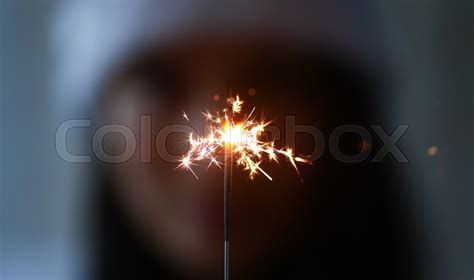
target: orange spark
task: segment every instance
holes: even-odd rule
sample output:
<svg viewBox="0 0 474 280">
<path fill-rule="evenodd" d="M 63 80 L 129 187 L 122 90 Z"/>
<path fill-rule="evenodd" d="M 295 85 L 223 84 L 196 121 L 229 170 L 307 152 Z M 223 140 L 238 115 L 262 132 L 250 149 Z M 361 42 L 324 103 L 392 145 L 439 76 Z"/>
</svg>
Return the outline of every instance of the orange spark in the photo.
<svg viewBox="0 0 474 280">
<path fill-rule="evenodd" d="M 226 145 L 231 145 L 237 166 L 241 166 L 245 170 L 249 172 L 249 178 L 253 180 L 256 175 L 261 174 L 272 181 L 272 177 L 260 167 L 261 163 L 266 159 L 270 162 L 274 161 L 278 162 L 278 155 L 286 157 L 299 175 L 300 175 L 296 162 L 312 164 L 309 160 L 294 155 L 293 150 L 289 148 L 281 149 L 275 149 L 273 140 L 268 142 L 261 140 L 261 136 L 269 122 L 255 120 L 252 116 L 255 108 L 246 116 L 239 118 L 242 108 L 243 102 L 238 95 L 236 97 L 227 99 L 231 110 L 225 109 L 221 111 L 224 113 L 223 119 L 217 111 L 214 115 L 207 110 L 203 115 L 208 124 L 208 132 L 207 136 L 195 136 L 190 132 L 189 139 L 190 149 L 187 154 L 182 157 L 177 168 L 182 168 L 189 171 L 197 178 L 197 177 L 191 166 L 195 165 L 195 162 L 204 161 L 208 162 L 207 168 L 215 165 L 221 168 L 221 163 L 217 161 L 216 157 L 224 151 Z M 189 121 L 186 114 L 182 115 Z"/>
<path fill-rule="evenodd" d="M 187 116 L 186 112 L 183 111 L 183 112 L 182 116 L 189 122 L 190 121 L 188 116 Z"/>
<path fill-rule="evenodd" d="M 242 99 L 241 101 L 238 95 L 237 95 L 235 99 L 231 97 L 229 98 L 228 98 L 227 102 L 231 105 L 233 114 L 234 113 L 240 113 L 243 103 Z"/>
</svg>

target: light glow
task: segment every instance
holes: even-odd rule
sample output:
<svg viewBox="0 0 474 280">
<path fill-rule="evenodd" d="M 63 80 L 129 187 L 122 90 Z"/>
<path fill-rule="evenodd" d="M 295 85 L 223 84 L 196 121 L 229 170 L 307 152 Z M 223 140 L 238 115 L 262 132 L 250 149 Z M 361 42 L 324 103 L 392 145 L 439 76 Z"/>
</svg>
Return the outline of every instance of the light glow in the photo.
<svg viewBox="0 0 474 280">
<path fill-rule="evenodd" d="M 197 178 L 198 178 L 192 168 L 197 162 L 208 161 L 207 168 L 214 165 L 220 168 L 223 163 L 217 160 L 218 155 L 222 155 L 226 147 L 230 146 L 237 165 L 248 171 L 250 179 L 254 179 L 256 175 L 261 174 L 265 176 L 269 181 L 273 178 L 259 166 L 266 159 L 270 162 L 274 162 L 278 163 L 278 156 L 281 156 L 289 161 L 298 174 L 300 175 L 296 162 L 311 164 L 311 162 L 303 157 L 295 156 L 291 148 L 275 149 L 273 141 L 264 141 L 261 139 L 266 127 L 271 122 L 260 121 L 256 121 L 253 115 L 255 108 L 252 109 L 248 115 L 241 117 L 240 116 L 244 102 L 238 95 L 235 98 L 231 97 L 227 99 L 229 107 L 212 114 L 208 111 L 202 113 L 205 119 L 208 123 L 208 131 L 205 137 L 194 135 L 190 132 L 188 140 L 190 148 L 187 154 L 183 155 L 177 168 L 181 168 L 190 171 Z M 184 118 L 189 122 L 189 116 L 183 113 Z"/>
</svg>

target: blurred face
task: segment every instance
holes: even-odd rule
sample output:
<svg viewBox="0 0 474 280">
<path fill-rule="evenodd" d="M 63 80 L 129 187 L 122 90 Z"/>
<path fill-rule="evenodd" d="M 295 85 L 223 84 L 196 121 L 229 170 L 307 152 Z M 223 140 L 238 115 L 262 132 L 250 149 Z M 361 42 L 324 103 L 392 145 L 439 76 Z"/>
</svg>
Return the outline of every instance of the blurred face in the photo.
<svg viewBox="0 0 474 280">
<path fill-rule="evenodd" d="M 187 136 L 183 133 L 170 133 L 169 125 L 188 124 L 202 135 L 204 122 L 201 113 L 207 110 L 213 112 L 223 108 L 231 90 L 234 95 L 238 92 L 244 103 L 243 111 L 250 111 L 255 105 L 258 118 L 262 114 L 280 128 L 280 133 L 273 134 L 276 146 L 283 147 L 285 143 L 284 115 L 295 115 L 296 123 L 305 124 L 323 125 L 324 108 L 327 85 L 320 85 L 311 74 L 309 78 L 303 59 L 297 53 L 250 44 L 237 44 L 229 41 L 216 45 L 201 43 L 192 43 L 166 51 L 159 51 L 156 57 L 144 59 L 146 66 L 141 65 L 116 81 L 105 96 L 105 122 L 126 124 L 140 136 L 140 115 L 145 114 L 152 116 L 152 133 L 137 137 L 138 147 L 136 154 L 129 162 L 111 166 L 111 178 L 114 188 L 129 219 L 146 242 L 179 271 L 187 271 L 208 278 L 221 276 L 223 257 L 223 171 L 217 167 L 206 168 L 206 164 L 193 168 L 199 179 L 194 178 L 191 173 L 176 169 L 178 156 L 185 153 Z M 231 251 L 232 271 L 249 273 L 297 250 L 308 226 L 315 218 L 310 214 L 313 207 L 312 198 L 317 188 L 315 166 L 300 166 L 305 184 L 287 162 L 282 161 L 278 164 L 262 164 L 263 168 L 273 177 L 273 182 L 260 175 L 250 181 L 247 170 L 234 169 L 231 209 Z M 303 135 L 297 137 L 296 153 L 310 154 L 314 147 L 313 138 Z M 140 154 L 147 147 L 152 147 L 151 163 L 141 163 Z M 190 123 L 182 117 L 183 109 L 189 115 Z"/>
</svg>

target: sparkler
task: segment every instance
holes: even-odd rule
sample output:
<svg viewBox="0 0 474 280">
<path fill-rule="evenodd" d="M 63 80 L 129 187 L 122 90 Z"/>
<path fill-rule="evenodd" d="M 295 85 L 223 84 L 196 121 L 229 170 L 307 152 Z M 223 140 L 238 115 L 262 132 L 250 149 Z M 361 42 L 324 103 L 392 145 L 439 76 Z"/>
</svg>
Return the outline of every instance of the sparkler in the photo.
<svg viewBox="0 0 474 280">
<path fill-rule="evenodd" d="M 208 168 L 214 165 L 220 168 L 224 165 L 224 279 L 229 279 L 230 219 L 230 198 L 232 183 L 232 174 L 234 162 L 249 173 L 249 178 L 253 180 L 255 176 L 261 174 L 271 181 L 272 177 L 259 166 L 266 159 L 270 162 L 278 162 L 280 156 L 287 159 L 298 173 L 297 162 L 307 163 L 311 162 L 294 154 L 291 148 L 278 149 L 274 147 L 274 141 L 265 141 L 261 139 L 265 129 L 271 122 L 257 121 L 254 116 L 255 107 L 247 114 L 242 114 L 243 100 L 237 95 L 227 99 L 228 106 L 212 115 L 208 110 L 202 114 L 208 124 L 208 131 L 206 136 L 194 135 L 190 132 L 188 140 L 190 145 L 189 151 L 183 155 L 177 168 L 181 168 L 190 171 L 197 180 L 198 178 L 192 167 L 199 162 L 207 162 Z M 224 152 L 224 162 L 220 162 L 217 157 Z M 189 121 L 189 117 L 184 111 L 182 117 Z"/>
</svg>

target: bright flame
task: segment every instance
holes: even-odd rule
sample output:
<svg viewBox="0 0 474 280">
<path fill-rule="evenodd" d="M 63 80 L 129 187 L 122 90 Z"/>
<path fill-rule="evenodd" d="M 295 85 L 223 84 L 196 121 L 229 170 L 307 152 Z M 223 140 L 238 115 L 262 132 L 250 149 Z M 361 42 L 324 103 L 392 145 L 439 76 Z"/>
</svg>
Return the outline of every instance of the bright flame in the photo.
<svg viewBox="0 0 474 280">
<path fill-rule="evenodd" d="M 249 178 L 254 179 L 255 175 L 262 174 L 270 180 L 273 178 L 260 167 L 265 158 L 271 161 L 278 162 L 278 155 L 286 157 L 299 175 L 299 173 L 296 162 L 307 163 L 311 164 L 311 162 L 301 157 L 295 156 L 291 148 L 281 149 L 275 149 L 273 141 L 267 142 L 260 140 L 261 136 L 269 122 L 257 121 L 252 117 L 255 108 L 242 120 L 236 122 L 236 118 L 242 109 L 243 102 L 238 95 L 236 97 L 227 99 L 232 113 L 229 116 L 227 108 L 223 110 L 223 117 L 218 111 L 214 115 L 208 112 L 202 114 L 209 125 L 209 130 L 206 137 L 195 136 L 191 133 L 188 140 L 190 145 L 190 149 L 187 154 L 182 157 L 177 168 L 182 168 L 189 171 L 197 178 L 196 174 L 191 167 L 195 162 L 202 161 L 208 161 L 208 167 L 214 165 L 221 167 L 221 163 L 215 158 L 224 150 L 226 145 L 231 145 L 232 149 L 237 165 L 242 167 L 249 172 Z M 189 121 L 188 116 L 183 113 L 183 117 Z"/>
<path fill-rule="evenodd" d="M 244 132 L 242 131 L 242 127 L 240 124 L 236 125 L 232 125 L 228 122 L 227 121 L 224 125 L 222 136 L 223 140 L 224 140 L 224 144 L 231 144 L 233 145 L 238 144 L 242 144 L 243 141 L 245 141 L 244 136 Z"/>
</svg>

